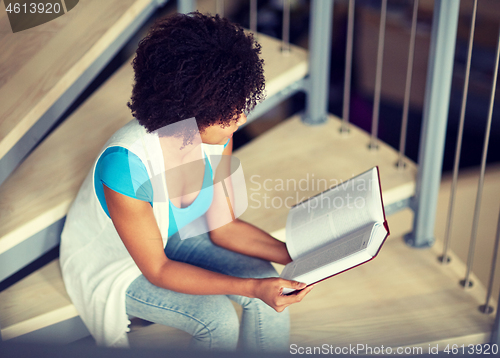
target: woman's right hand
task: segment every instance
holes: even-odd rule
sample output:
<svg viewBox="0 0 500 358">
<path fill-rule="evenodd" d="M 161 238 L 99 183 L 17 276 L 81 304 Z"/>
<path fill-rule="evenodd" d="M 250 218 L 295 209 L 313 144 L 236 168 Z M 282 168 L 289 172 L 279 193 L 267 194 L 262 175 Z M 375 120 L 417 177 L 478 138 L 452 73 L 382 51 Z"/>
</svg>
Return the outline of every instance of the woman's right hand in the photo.
<svg viewBox="0 0 500 358">
<path fill-rule="evenodd" d="M 301 283 L 280 278 L 265 278 L 263 279 L 256 279 L 254 289 L 254 297 L 261 299 L 263 301 L 278 312 L 282 312 L 286 307 L 294 303 L 300 302 L 312 289 L 314 285 L 306 287 L 306 283 Z M 283 288 L 289 288 L 297 290 L 287 295 L 283 295 Z"/>
</svg>

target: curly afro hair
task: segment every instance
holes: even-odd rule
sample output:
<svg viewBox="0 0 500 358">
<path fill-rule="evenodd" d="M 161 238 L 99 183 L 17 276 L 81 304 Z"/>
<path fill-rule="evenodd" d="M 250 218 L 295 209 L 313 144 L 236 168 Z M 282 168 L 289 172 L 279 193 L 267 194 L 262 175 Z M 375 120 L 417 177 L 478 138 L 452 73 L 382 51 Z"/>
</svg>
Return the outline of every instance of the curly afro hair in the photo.
<svg viewBox="0 0 500 358">
<path fill-rule="evenodd" d="M 194 117 L 201 131 L 212 124 L 219 124 L 224 127 L 244 111 L 249 112 L 263 97 L 264 86 L 263 61 L 259 56 L 261 49 L 251 33 L 245 33 L 242 27 L 217 16 L 207 16 L 197 12 L 186 14 L 176 14 L 159 20 L 154 24 L 145 38 L 140 41 L 135 57 L 132 63 L 135 73 L 135 82 L 132 93 L 131 101 L 127 103 L 135 118 L 150 132 L 181 120 Z M 185 143 L 190 141 L 195 133 L 183 133 Z"/>
</svg>

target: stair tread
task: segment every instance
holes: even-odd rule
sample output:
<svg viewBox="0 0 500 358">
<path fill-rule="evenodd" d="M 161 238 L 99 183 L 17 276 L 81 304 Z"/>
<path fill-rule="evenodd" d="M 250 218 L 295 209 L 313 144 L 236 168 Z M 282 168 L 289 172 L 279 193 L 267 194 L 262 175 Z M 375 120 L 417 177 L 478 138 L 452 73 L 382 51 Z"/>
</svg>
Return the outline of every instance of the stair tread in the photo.
<svg viewBox="0 0 500 358">
<path fill-rule="evenodd" d="M 408 159 L 405 170 L 399 170 L 395 165 L 398 158 L 398 152 L 384 142 L 379 142 L 379 149 L 371 152 L 367 147 L 370 139 L 369 134 L 351 124 L 349 135 L 339 133 L 340 120 L 331 114 L 325 124 L 316 126 L 307 126 L 302 123 L 298 114 L 281 123 L 238 150 L 235 154 L 241 161 L 249 197 L 248 208 L 242 216 L 243 219 L 257 225 L 266 231 L 272 232 L 285 226 L 287 214 L 290 206 L 367 170 L 374 166 L 379 166 L 384 203 L 386 206 L 414 195 L 417 166 Z"/>
<path fill-rule="evenodd" d="M 308 71 L 308 52 L 304 49 L 295 45 L 291 45 L 290 53 L 281 53 L 281 41 L 266 35 L 258 33 L 256 37 L 262 48 L 262 54 L 261 58 L 264 60 L 266 84 L 266 96 L 270 97 L 297 81 L 305 77 Z"/>
<path fill-rule="evenodd" d="M 130 97 L 134 74 L 128 61 L 71 116 L 40 144 L 0 187 L 0 254 L 4 252 L 65 216 L 70 205 L 101 147 L 116 130 L 133 118 L 126 104 Z M 279 88 L 284 88 L 305 75 L 307 71 L 307 51 L 294 46 L 290 55 L 285 56 L 285 60 L 279 61 L 280 56 L 279 49 L 280 41 L 259 33 L 258 37 L 262 44 L 266 81 L 266 86 L 276 92 Z M 53 173 L 58 173 L 56 182 Z"/>
<path fill-rule="evenodd" d="M 10 99 L 0 107 L 0 159 L 4 156 L 14 145 L 65 92 L 83 73 L 113 42 L 130 24 L 143 9 L 151 4 L 155 0 L 111 0 L 107 1 L 87 0 L 85 4 L 81 3 L 66 14 L 45 24 L 13 34 L 6 15 L 0 17 L 0 29 L 4 35 L 0 37 L 0 79 L 0 98 Z"/>
<path fill-rule="evenodd" d="M 22 163 L 0 187 L 0 253 L 4 252 L 65 216 L 79 188 L 99 151 L 109 137 L 119 128 L 132 119 L 131 113 L 126 104 L 129 97 L 133 76 L 131 65 L 125 65 L 118 71 L 88 100 L 69 118 L 63 123 L 33 151 L 29 157 Z"/>
<path fill-rule="evenodd" d="M 454 254 L 451 264 L 443 267 L 436 259 L 440 252 L 439 243 L 428 250 L 413 249 L 405 245 L 401 237 L 393 237 L 385 244 L 377 258 L 371 262 L 328 281 L 326 285 L 318 285 L 308 298 L 307 304 L 291 306 L 293 339 L 299 340 L 304 344 L 316 345 L 327 342 L 336 346 L 360 343 L 376 346 L 384 345 L 394 347 L 406 345 L 416 345 L 434 341 L 445 340 L 449 342 L 472 335 L 477 335 L 476 340 L 491 332 L 494 315 L 485 315 L 479 312 L 477 308 L 484 300 L 485 290 L 480 284 L 470 290 L 465 290 L 457 283 L 463 274 L 465 266 Z M 328 310 L 323 309 L 328 304 Z"/>
<path fill-rule="evenodd" d="M 15 337 L 73 317 L 77 315 L 76 311 L 67 294 L 61 275 L 58 258 L 51 262 L 0 293 L 0 325 L 3 339 L 7 339 Z"/>
</svg>

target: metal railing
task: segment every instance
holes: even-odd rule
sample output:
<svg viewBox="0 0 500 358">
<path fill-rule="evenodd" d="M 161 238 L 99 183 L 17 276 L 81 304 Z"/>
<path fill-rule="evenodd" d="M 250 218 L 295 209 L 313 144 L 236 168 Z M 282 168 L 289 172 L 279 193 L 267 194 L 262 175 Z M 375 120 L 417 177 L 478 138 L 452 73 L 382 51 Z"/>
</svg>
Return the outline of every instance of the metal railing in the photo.
<svg viewBox="0 0 500 358">
<path fill-rule="evenodd" d="M 440 183 L 447 121 L 450 98 L 460 2 L 453 0 L 435 0 L 425 99 L 423 111 L 424 115 L 421 135 L 416 195 L 410 205 L 415 214 L 413 231 L 405 237 L 406 242 L 413 247 L 426 247 L 433 244 L 438 192 Z M 489 141 L 490 137 L 500 52 L 500 33 L 499 33 L 491 91 L 487 123 L 485 131 L 481 164 L 465 277 L 460 283 L 466 288 L 472 285 L 470 278 L 474 258 Z M 452 191 L 450 199 L 443 254 L 439 259 L 444 265 L 449 261 L 448 252 L 451 233 L 454 199 L 455 198 L 469 81 L 471 59 L 476 20 L 477 5 L 478 1 L 474 0 L 465 77 L 453 175 Z M 414 1 L 403 111 L 402 126 L 400 140 L 398 167 L 404 169 L 404 154 L 415 41 L 416 24 L 418 9 L 418 0 Z M 374 99 L 374 108 L 370 148 L 377 149 L 378 117 L 380 95 L 385 23 L 387 4 L 385 0 L 381 0 L 381 13 Z M 480 306 L 479 310 L 486 314 L 493 312 L 490 302 L 492 294 L 496 261 L 500 238 L 500 216 L 495 241 L 485 304 Z M 500 316 L 498 309 L 491 337 L 491 343 L 500 343 L 499 327 Z M 352 17 L 354 0 L 350 0 L 348 26 L 348 46 L 352 46 Z M 344 116 L 342 129 L 346 128 L 349 102 L 344 100 Z M 353 60 L 349 48 L 346 52 L 346 62 Z M 346 73 L 349 67 L 346 63 Z M 348 89 L 351 84 L 345 84 Z"/>
</svg>

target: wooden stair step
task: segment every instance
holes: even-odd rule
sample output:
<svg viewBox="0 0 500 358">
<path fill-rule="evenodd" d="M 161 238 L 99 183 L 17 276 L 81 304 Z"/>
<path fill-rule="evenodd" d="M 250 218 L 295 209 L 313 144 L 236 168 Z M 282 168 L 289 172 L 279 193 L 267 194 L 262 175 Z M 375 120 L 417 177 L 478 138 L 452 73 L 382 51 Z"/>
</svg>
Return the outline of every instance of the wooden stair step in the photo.
<svg viewBox="0 0 500 358">
<path fill-rule="evenodd" d="M 408 159 L 405 170 L 399 170 L 395 165 L 398 158 L 398 152 L 384 142 L 379 142 L 379 149 L 372 151 L 367 148 L 370 138 L 367 133 L 353 125 L 350 126 L 350 133 L 346 135 L 339 132 L 340 120 L 331 114 L 325 124 L 314 126 L 307 126 L 302 123 L 298 114 L 281 123 L 238 150 L 235 154 L 241 161 L 249 197 L 248 208 L 241 218 L 257 225 L 268 232 L 279 230 L 285 226 L 287 214 L 290 206 L 367 170 L 374 166 L 379 166 L 385 207 L 414 196 L 417 166 Z"/>
<path fill-rule="evenodd" d="M 130 97 L 133 80 L 133 73 L 129 60 L 77 110 L 35 149 L 31 154 L 0 187 L 0 261 L 7 256 L 9 251 L 20 247 L 24 243 L 23 249 L 18 249 L 14 259 L 9 257 L 9 261 L 15 261 L 18 268 L 12 269 L 6 259 L 0 267 L 0 280 L 16 271 L 33 260 L 22 253 L 26 251 L 26 247 L 33 248 L 31 240 L 50 242 L 52 246 L 42 248 L 35 258 L 57 244 L 57 233 L 67 212 L 94 160 L 102 146 L 115 131 L 133 118 L 126 104 Z M 258 39 L 262 42 L 267 86 L 275 92 L 290 85 L 292 79 L 304 76 L 307 71 L 307 52 L 294 46 L 291 53 L 280 60 L 280 41 L 260 34 Z M 50 226 L 50 241 L 45 234 L 39 238 L 32 236 L 47 231 Z"/>
<path fill-rule="evenodd" d="M 38 141 L 79 94 L 100 71 L 141 24 L 158 6 L 158 1 L 152 0 L 89 0 L 81 2 L 64 15 L 42 25 L 12 34 L 6 12 L 2 9 L 0 13 L 0 49 L 0 96 L 3 100 L 0 110 L 0 161 L 26 135 L 23 144 L 15 149 L 16 153 L 10 156 L 6 162 L 0 162 L 9 167 L 1 176 L 0 183 L 16 166 L 11 161 L 19 162 Z M 45 114 L 48 114 L 42 124 L 38 122 Z M 37 124 L 36 130 L 26 134 Z"/>
<path fill-rule="evenodd" d="M 79 315 L 70 300 L 67 294 L 62 279 L 59 264 L 59 260 L 56 259 L 50 263 L 0 293 L 0 321 L 1 335 L 3 340 L 11 339 L 43 328 Z"/>
<path fill-rule="evenodd" d="M 439 243 L 427 250 L 421 250 L 408 247 L 403 241 L 401 236 L 394 236 L 385 244 L 377 258 L 371 262 L 329 280 L 324 284 L 318 285 L 303 304 L 291 306 L 292 324 L 292 339 L 304 345 L 320 345 L 326 342 L 335 346 L 343 346 L 360 343 L 379 347 L 420 346 L 427 348 L 429 343 L 439 341 L 451 344 L 474 344 L 488 342 L 495 315 L 485 315 L 479 312 L 478 307 L 483 304 L 486 291 L 480 283 L 469 290 L 465 290 L 457 283 L 463 277 L 465 266 L 452 252 L 452 262 L 444 267 L 437 259 L 442 248 Z"/>
<path fill-rule="evenodd" d="M 63 123 L 48 137 L 31 154 L 0 187 L 0 254 L 5 254 L 37 233 L 64 218 L 85 176 L 88 172 L 99 151 L 108 138 L 119 128 L 132 118 L 126 103 L 129 96 L 133 76 L 131 67 L 126 65 L 113 75 L 108 82 L 104 85 L 69 118 Z"/>
<path fill-rule="evenodd" d="M 276 94 L 306 76 L 308 72 L 308 53 L 305 49 L 291 44 L 290 52 L 281 52 L 282 42 L 276 39 L 266 35 L 258 33 L 255 37 L 262 47 L 262 55 L 261 57 L 264 61 L 266 84 L 266 96 L 270 97 Z"/>
</svg>

